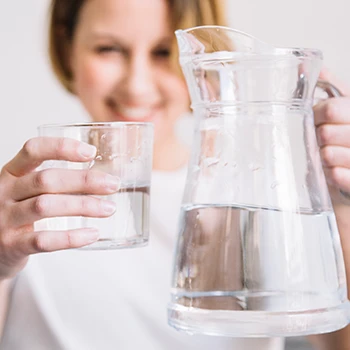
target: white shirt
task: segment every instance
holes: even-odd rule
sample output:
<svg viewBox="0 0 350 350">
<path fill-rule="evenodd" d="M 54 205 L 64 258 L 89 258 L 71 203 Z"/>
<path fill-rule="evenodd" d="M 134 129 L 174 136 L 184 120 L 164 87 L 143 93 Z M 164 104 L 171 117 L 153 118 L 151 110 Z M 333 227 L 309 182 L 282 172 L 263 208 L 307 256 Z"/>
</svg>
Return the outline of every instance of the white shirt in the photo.
<svg viewBox="0 0 350 350">
<path fill-rule="evenodd" d="M 12 292 L 9 313 L 1 346 L 2 350 L 105 350 L 111 349 L 126 350 L 193 350 L 197 349 L 278 350 L 283 349 L 283 339 L 241 339 L 191 335 L 176 331 L 167 324 L 167 305 L 170 299 L 170 285 L 174 247 L 176 240 L 178 217 L 186 175 L 186 171 L 183 169 L 175 172 L 154 172 L 152 179 L 151 200 L 151 229 L 149 246 L 142 248 L 106 251 L 87 251 L 73 250 L 32 256 L 25 269 L 19 274 Z"/>
</svg>

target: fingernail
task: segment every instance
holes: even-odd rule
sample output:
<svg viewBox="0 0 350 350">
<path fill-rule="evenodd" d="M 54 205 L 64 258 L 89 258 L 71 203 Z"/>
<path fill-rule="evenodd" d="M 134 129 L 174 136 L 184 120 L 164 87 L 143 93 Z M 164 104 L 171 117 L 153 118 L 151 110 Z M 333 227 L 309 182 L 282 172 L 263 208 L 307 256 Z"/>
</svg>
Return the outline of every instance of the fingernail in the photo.
<svg viewBox="0 0 350 350">
<path fill-rule="evenodd" d="M 118 177 L 108 174 L 107 174 L 105 179 L 105 183 L 107 188 L 113 191 L 117 191 L 119 189 L 120 185 L 120 179 Z"/>
<path fill-rule="evenodd" d="M 83 156 L 85 158 L 91 159 L 92 158 L 96 155 L 96 148 L 95 146 L 84 143 L 82 143 L 81 145 L 80 143 L 78 150 L 79 154 Z"/>
<path fill-rule="evenodd" d="M 98 240 L 99 236 L 99 232 L 97 229 L 93 228 L 88 228 L 76 234 L 77 237 L 76 238 L 82 242 L 79 243 L 83 244 L 86 244 L 94 242 Z"/>
<path fill-rule="evenodd" d="M 107 214 L 111 214 L 115 212 L 116 208 L 116 207 L 115 203 L 110 201 L 104 201 L 106 200 L 102 201 L 102 210 Z"/>
</svg>

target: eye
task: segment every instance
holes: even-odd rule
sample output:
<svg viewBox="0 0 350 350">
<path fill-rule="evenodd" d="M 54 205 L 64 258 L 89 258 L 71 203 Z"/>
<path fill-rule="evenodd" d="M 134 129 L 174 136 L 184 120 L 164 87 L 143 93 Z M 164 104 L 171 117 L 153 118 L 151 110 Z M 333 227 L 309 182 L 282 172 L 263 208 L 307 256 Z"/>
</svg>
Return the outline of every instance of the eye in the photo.
<svg viewBox="0 0 350 350">
<path fill-rule="evenodd" d="M 97 46 L 95 50 L 98 53 L 102 53 L 100 54 L 108 53 L 119 52 L 123 52 L 122 48 L 118 46 L 108 45 L 99 45 L 101 46 Z"/>
<path fill-rule="evenodd" d="M 155 57 L 164 58 L 168 58 L 171 54 L 171 53 L 170 49 L 162 48 L 160 49 L 158 49 L 153 52 L 153 54 Z"/>
</svg>

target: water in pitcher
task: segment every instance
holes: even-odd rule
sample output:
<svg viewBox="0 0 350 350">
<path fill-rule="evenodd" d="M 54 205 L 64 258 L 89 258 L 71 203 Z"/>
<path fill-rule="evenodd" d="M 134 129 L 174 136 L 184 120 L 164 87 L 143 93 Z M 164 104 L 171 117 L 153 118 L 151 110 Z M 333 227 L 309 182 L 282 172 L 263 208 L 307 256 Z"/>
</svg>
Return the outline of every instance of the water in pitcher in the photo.
<svg viewBox="0 0 350 350">
<path fill-rule="evenodd" d="M 189 310 L 222 310 L 222 315 L 227 319 L 229 310 L 270 311 L 303 311 L 312 305 L 315 310 L 332 304 L 336 305 L 340 293 L 347 293 L 340 286 L 338 278 L 343 275 L 342 266 L 337 257 L 341 256 L 340 243 L 336 238 L 337 230 L 334 212 L 290 212 L 266 208 L 211 205 L 188 205 L 183 207 L 179 238 L 177 247 L 172 295 L 172 303 Z"/>
</svg>

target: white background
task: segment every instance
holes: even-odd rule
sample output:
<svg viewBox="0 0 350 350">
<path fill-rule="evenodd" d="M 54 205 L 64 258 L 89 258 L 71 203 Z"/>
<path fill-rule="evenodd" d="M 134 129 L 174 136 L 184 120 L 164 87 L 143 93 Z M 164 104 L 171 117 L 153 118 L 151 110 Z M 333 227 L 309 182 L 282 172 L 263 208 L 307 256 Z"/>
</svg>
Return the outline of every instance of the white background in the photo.
<svg viewBox="0 0 350 350">
<path fill-rule="evenodd" d="M 48 66 L 46 51 L 47 0 L 0 0 L 0 146 L 0 165 L 8 160 L 18 151 L 25 140 L 36 135 L 36 126 L 43 123 L 83 121 L 84 112 L 75 98 L 65 93 L 55 80 Z M 350 23 L 349 19 L 350 7 L 350 0 L 288 0 L 228 0 L 229 4 L 228 14 L 231 26 L 254 35 L 271 44 L 282 46 L 298 46 L 319 48 L 324 52 L 325 64 L 337 75 L 350 85 L 350 70 L 348 66 L 350 59 Z"/>
</svg>

